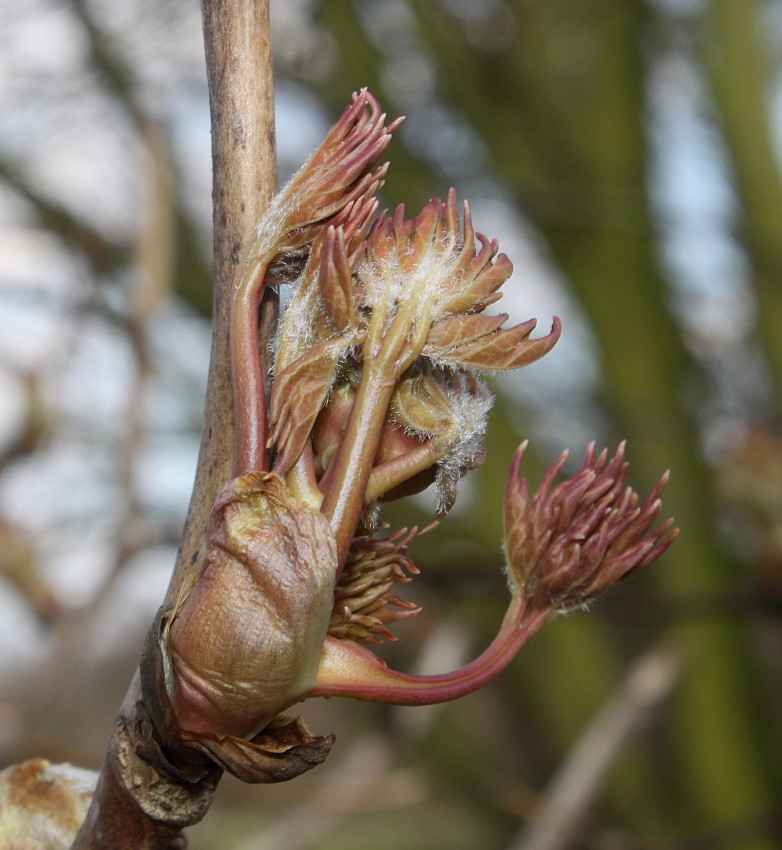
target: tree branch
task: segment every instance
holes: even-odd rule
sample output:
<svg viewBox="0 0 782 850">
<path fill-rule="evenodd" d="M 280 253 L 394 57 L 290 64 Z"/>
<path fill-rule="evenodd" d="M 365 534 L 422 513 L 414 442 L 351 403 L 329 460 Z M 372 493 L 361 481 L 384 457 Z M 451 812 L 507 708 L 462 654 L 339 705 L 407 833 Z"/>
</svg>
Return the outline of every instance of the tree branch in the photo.
<svg viewBox="0 0 782 850">
<path fill-rule="evenodd" d="M 214 275 L 213 337 L 204 424 L 196 479 L 177 566 L 166 600 L 175 598 L 183 576 L 190 567 L 203 541 L 203 532 L 217 489 L 231 477 L 233 446 L 233 414 L 228 333 L 231 289 L 236 272 L 259 216 L 276 189 L 276 163 L 271 58 L 267 0 L 249 3 L 238 0 L 203 0 L 204 32 L 210 99 L 213 148 Z M 261 318 L 264 330 L 273 322 L 276 304 L 267 302 Z"/>
<path fill-rule="evenodd" d="M 643 720 L 668 696 L 682 672 L 683 661 L 681 648 L 677 645 L 666 643 L 655 647 L 636 661 L 622 686 L 605 704 L 572 748 L 554 776 L 539 804 L 531 814 L 527 823 L 509 846 L 509 850 L 564 850 L 572 845 L 585 815 L 599 792 L 604 778 L 621 748 Z"/>
<path fill-rule="evenodd" d="M 233 445 L 233 411 L 228 334 L 229 306 L 234 277 L 254 227 L 276 187 L 275 137 L 268 0 L 203 0 L 205 50 L 210 99 L 213 149 L 214 259 L 213 336 L 201 444 L 195 482 L 178 558 L 166 597 L 167 604 L 175 600 L 181 584 L 198 559 L 211 506 L 218 490 L 231 476 Z M 90 810 L 73 846 L 74 850 L 95 850 L 124 846 L 142 850 L 161 850 L 183 846 L 178 830 L 201 819 L 207 810 L 221 771 L 210 771 L 193 783 L 162 773 L 139 756 L 134 745 L 143 719 L 138 713 L 139 677 L 135 676 L 120 710 Z M 269 297 L 261 311 L 261 342 L 276 320 L 276 302 Z"/>
</svg>

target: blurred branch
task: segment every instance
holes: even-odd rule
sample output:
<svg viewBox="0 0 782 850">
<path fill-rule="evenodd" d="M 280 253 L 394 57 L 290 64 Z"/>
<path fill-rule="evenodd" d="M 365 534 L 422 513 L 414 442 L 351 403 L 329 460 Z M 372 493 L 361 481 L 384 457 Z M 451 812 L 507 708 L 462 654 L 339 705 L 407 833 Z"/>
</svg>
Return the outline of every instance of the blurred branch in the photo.
<svg viewBox="0 0 782 850">
<path fill-rule="evenodd" d="M 581 736 L 553 778 L 540 804 L 529 816 L 529 822 L 509 846 L 509 850 L 562 850 L 570 846 L 588 809 L 598 794 L 605 776 L 626 740 L 671 691 L 681 671 L 682 655 L 679 647 L 667 644 L 653 649 L 635 663 L 619 691 L 611 697 Z"/>
<path fill-rule="evenodd" d="M 16 526 L 0 515 L 0 576 L 14 586 L 30 607 L 42 621 L 49 622 L 57 616 L 60 610 L 57 600 L 42 574 L 33 542 L 26 531 Z"/>
<path fill-rule="evenodd" d="M 60 612 L 60 606 L 40 567 L 35 544 L 30 532 L 0 514 L 0 577 L 14 586 L 37 616 L 44 622 L 51 622 Z M 36 451 L 48 436 L 50 423 L 41 394 L 39 376 L 33 371 L 18 374 L 19 381 L 25 392 L 25 410 L 24 417 L 17 432 L 0 452 L 0 474 L 13 462 Z"/>
<path fill-rule="evenodd" d="M 36 188 L 16 165 L 0 159 L 0 179 L 19 197 L 31 206 L 35 216 L 42 229 L 56 235 L 71 250 L 75 249 L 81 251 L 97 274 L 105 273 L 126 261 L 130 250 L 130 244 L 113 242 L 87 223 L 76 216 L 65 206 Z"/>
<path fill-rule="evenodd" d="M 387 783 L 392 761 L 392 755 L 388 742 L 376 736 L 369 735 L 358 739 L 342 757 L 336 780 L 323 784 L 299 805 L 281 815 L 271 826 L 248 838 L 240 844 L 238 850 L 302 850 L 316 846 L 354 813 L 365 810 L 368 803 L 379 796 L 388 797 Z"/>
<path fill-rule="evenodd" d="M 121 59 L 116 50 L 111 49 L 108 35 L 102 30 L 85 0 L 67 0 L 66 4 L 82 26 L 88 41 L 90 62 L 97 71 L 116 101 L 126 108 L 137 121 L 143 118 L 135 93 L 136 83 L 132 71 Z"/>
<path fill-rule="evenodd" d="M 782 290 L 779 283 L 782 278 L 782 176 L 769 122 L 769 101 L 774 71 L 770 61 L 771 45 L 761 21 L 767 6 L 754 0 L 717 0 L 705 6 L 706 24 L 713 28 L 716 38 L 709 39 L 705 53 L 712 84 L 719 106 L 723 133 L 728 145 L 741 214 L 738 224 L 739 236 L 743 239 L 752 271 L 752 282 L 758 305 L 757 313 L 758 329 L 770 366 L 778 399 L 782 398 Z"/>
<path fill-rule="evenodd" d="M 138 90 L 139 86 L 132 69 L 121 59 L 121 55 L 112 45 L 110 35 L 104 31 L 89 5 L 83 0 L 67 0 L 72 12 L 84 30 L 89 47 L 91 63 L 111 98 L 128 116 L 138 131 L 143 147 L 149 153 L 151 138 L 155 135 L 156 155 L 162 168 L 173 178 L 177 177 L 167 138 L 163 132 L 158 118 L 152 116 Z M 176 292 L 202 313 L 208 314 L 210 310 L 209 281 L 208 270 L 193 222 L 179 199 L 173 198 L 175 238 L 170 247 L 171 268 L 175 271 L 174 287 Z"/>
<path fill-rule="evenodd" d="M 174 211 L 165 140 L 157 124 L 143 121 L 139 127 L 143 149 L 140 181 L 142 195 L 139 212 L 130 306 L 126 315 L 116 317 L 128 340 L 133 362 L 134 373 L 129 381 L 124 417 L 124 431 L 117 453 L 117 467 L 120 489 L 119 517 L 113 566 L 95 596 L 96 602 L 108 591 L 117 573 L 139 549 L 149 542 L 143 524 L 143 512 L 138 493 L 136 471 L 146 432 L 146 402 L 152 371 L 148 349 L 149 341 L 148 333 L 150 321 L 169 297 L 171 292 L 175 235 Z"/>
</svg>

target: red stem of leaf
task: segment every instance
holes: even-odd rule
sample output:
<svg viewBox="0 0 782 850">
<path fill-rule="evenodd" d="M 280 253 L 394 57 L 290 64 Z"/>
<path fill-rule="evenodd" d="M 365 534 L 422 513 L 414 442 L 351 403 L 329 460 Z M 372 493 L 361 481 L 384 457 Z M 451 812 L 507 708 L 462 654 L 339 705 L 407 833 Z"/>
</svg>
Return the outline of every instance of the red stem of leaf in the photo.
<svg viewBox="0 0 782 850">
<path fill-rule="evenodd" d="M 264 288 L 263 282 L 267 266 L 266 262 L 253 262 L 242 277 L 232 301 L 230 325 L 230 340 L 235 428 L 233 476 L 259 471 L 268 471 L 267 437 L 268 433 L 267 411 L 264 376 L 264 359 L 260 350 L 258 338 L 258 312 Z"/>
</svg>

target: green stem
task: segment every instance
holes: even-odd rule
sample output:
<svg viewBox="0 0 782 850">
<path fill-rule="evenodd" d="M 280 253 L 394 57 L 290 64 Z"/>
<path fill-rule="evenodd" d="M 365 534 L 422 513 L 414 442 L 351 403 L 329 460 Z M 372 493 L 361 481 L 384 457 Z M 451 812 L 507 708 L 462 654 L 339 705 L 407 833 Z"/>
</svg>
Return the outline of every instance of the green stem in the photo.
<svg viewBox="0 0 782 850">
<path fill-rule="evenodd" d="M 358 523 L 364 506 L 365 495 L 388 407 L 396 382 L 393 366 L 370 359 L 365 361 L 362 376 L 343 439 L 332 467 L 324 478 L 325 494 L 321 511 L 329 521 L 337 541 L 338 561 L 341 573 Z"/>
<path fill-rule="evenodd" d="M 420 326 L 426 322 L 417 321 L 409 305 L 400 305 L 387 331 L 383 333 L 387 315 L 379 309 L 373 313 L 364 347 L 364 360 L 361 379 L 345 432 L 332 467 L 321 482 L 325 494 L 321 511 L 329 521 L 337 541 L 339 569 L 339 576 L 346 560 L 349 548 L 364 507 L 368 485 L 392 394 L 399 377 L 421 350 L 426 337 Z"/>
<path fill-rule="evenodd" d="M 441 457 L 442 453 L 433 443 L 431 439 L 425 441 L 419 446 L 373 468 L 370 475 L 365 496 L 365 502 L 370 503 L 378 500 L 387 493 L 415 476 L 431 468 Z"/>
</svg>

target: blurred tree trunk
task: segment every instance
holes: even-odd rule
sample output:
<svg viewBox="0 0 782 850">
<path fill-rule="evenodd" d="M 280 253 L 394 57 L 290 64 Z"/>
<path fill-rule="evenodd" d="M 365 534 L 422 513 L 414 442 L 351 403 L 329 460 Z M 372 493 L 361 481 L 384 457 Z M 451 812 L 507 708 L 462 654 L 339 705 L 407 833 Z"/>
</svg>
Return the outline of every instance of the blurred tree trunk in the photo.
<svg viewBox="0 0 782 850">
<path fill-rule="evenodd" d="M 585 309 L 598 340 L 605 383 L 604 396 L 620 438 L 628 438 L 633 480 L 648 489 L 666 467 L 674 471 L 665 502 L 683 532 L 663 565 L 649 572 L 656 587 L 675 598 L 694 602 L 699 594 L 734 593 L 741 577 L 716 543 L 710 506 L 710 477 L 697 451 L 697 434 L 681 394 L 694 369 L 665 301 L 665 285 L 657 268 L 655 239 L 648 209 L 644 46 L 650 14 L 644 2 L 511 2 L 516 29 L 514 39 L 478 49 L 466 30 L 474 24 L 456 21 L 437 4 L 416 2 L 420 33 L 437 65 L 439 85 L 452 106 L 471 120 L 491 153 L 496 171 L 515 193 L 520 205 L 543 235 Z M 678 630 L 692 659 L 675 704 L 677 794 L 672 800 L 683 823 L 728 827 L 758 818 L 771 809 L 770 768 L 758 730 L 760 718 L 751 696 L 757 686 L 745 629 L 734 621 L 692 618 Z M 341 51 L 336 76 L 342 85 L 358 86 L 366 79 L 383 80 L 377 69 L 383 58 L 362 31 L 348 5 L 324 0 L 319 9 Z M 556 654 L 565 663 L 560 681 L 584 681 L 584 693 L 595 694 L 595 667 L 601 655 L 610 666 L 613 653 L 597 625 L 583 625 L 585 639 Z M 556 624 L 535 640 L 555 644 Z M 770 848 L 761 838 L 741 846 Z M 393 172 L 397 190 L 403 176 Z"/>
<path fill-rule="evenodd" d="M 585 309 L 599 342 L 606 397 L 620 436 L 628 439 L 634 478 L 648 488 L 665 467 L 674 470 L 665 505 L 683 531 L 664 568 L 652 572 L 659 585 L 672 594 L 690 596 L 735 588 L 738 578 L 716 543 L 709 508 L 710 479 L 695 450 L 698 439 L 680 399 L 691 365 L 683 350 L 678 329 L 665 306 L 665 286 L 656 266 L 654 240 L 647 208 L 647 147 L 643 122 L 645 69 L 641 52 L 648 16 L 643 3 L 583 3 L 576 12 L 569 3 L 537 4 L 519 1 L 514 4 L 519 28 L 513 50 L 498 55 L 493 63 L 471 62 L 461 53 L 439 44 L 437 55 L 443 64 L 453 103 L 459 103 L 477 125 L 494 156 L 498 171 L 512 183 L 521 205 L 539 228 Z M 771 806 L 768 772 L 751 697 L 753 675 L 744 630 L 729 622 L 688 623 L 681 631 L 694 661 L 684 677 L 676 709 L 683 802 L 699 814 L 702 825 L 735 824 L 759 816 Z M 461 68 L 481 69 L 485 76 L 470 93 L 460 85 L 470 74 L 456 72 L 456 56 Z M 746 846 L 769 846 L 762 840 Z"/>
<path fill-rule="evenodd" d="M 715 0 L 706 7 L 704 29 L 715 37 L 703 42 L 706 64 L 718 104 L 722 130 L 727 144 L 741 214 L 737 223 L 739 238 L 743 241 L 752 271 L 752 282 L 757 304 L 758 329 L 774 381 L 777 399 L 782 399 L 782 203 L 782 180 L 778 157 L 774 150 L 768 115 L 771 96 L 771 45 L 762 22 L 762 15 L 766 5 L 752 0 Z"/>
</svg>

